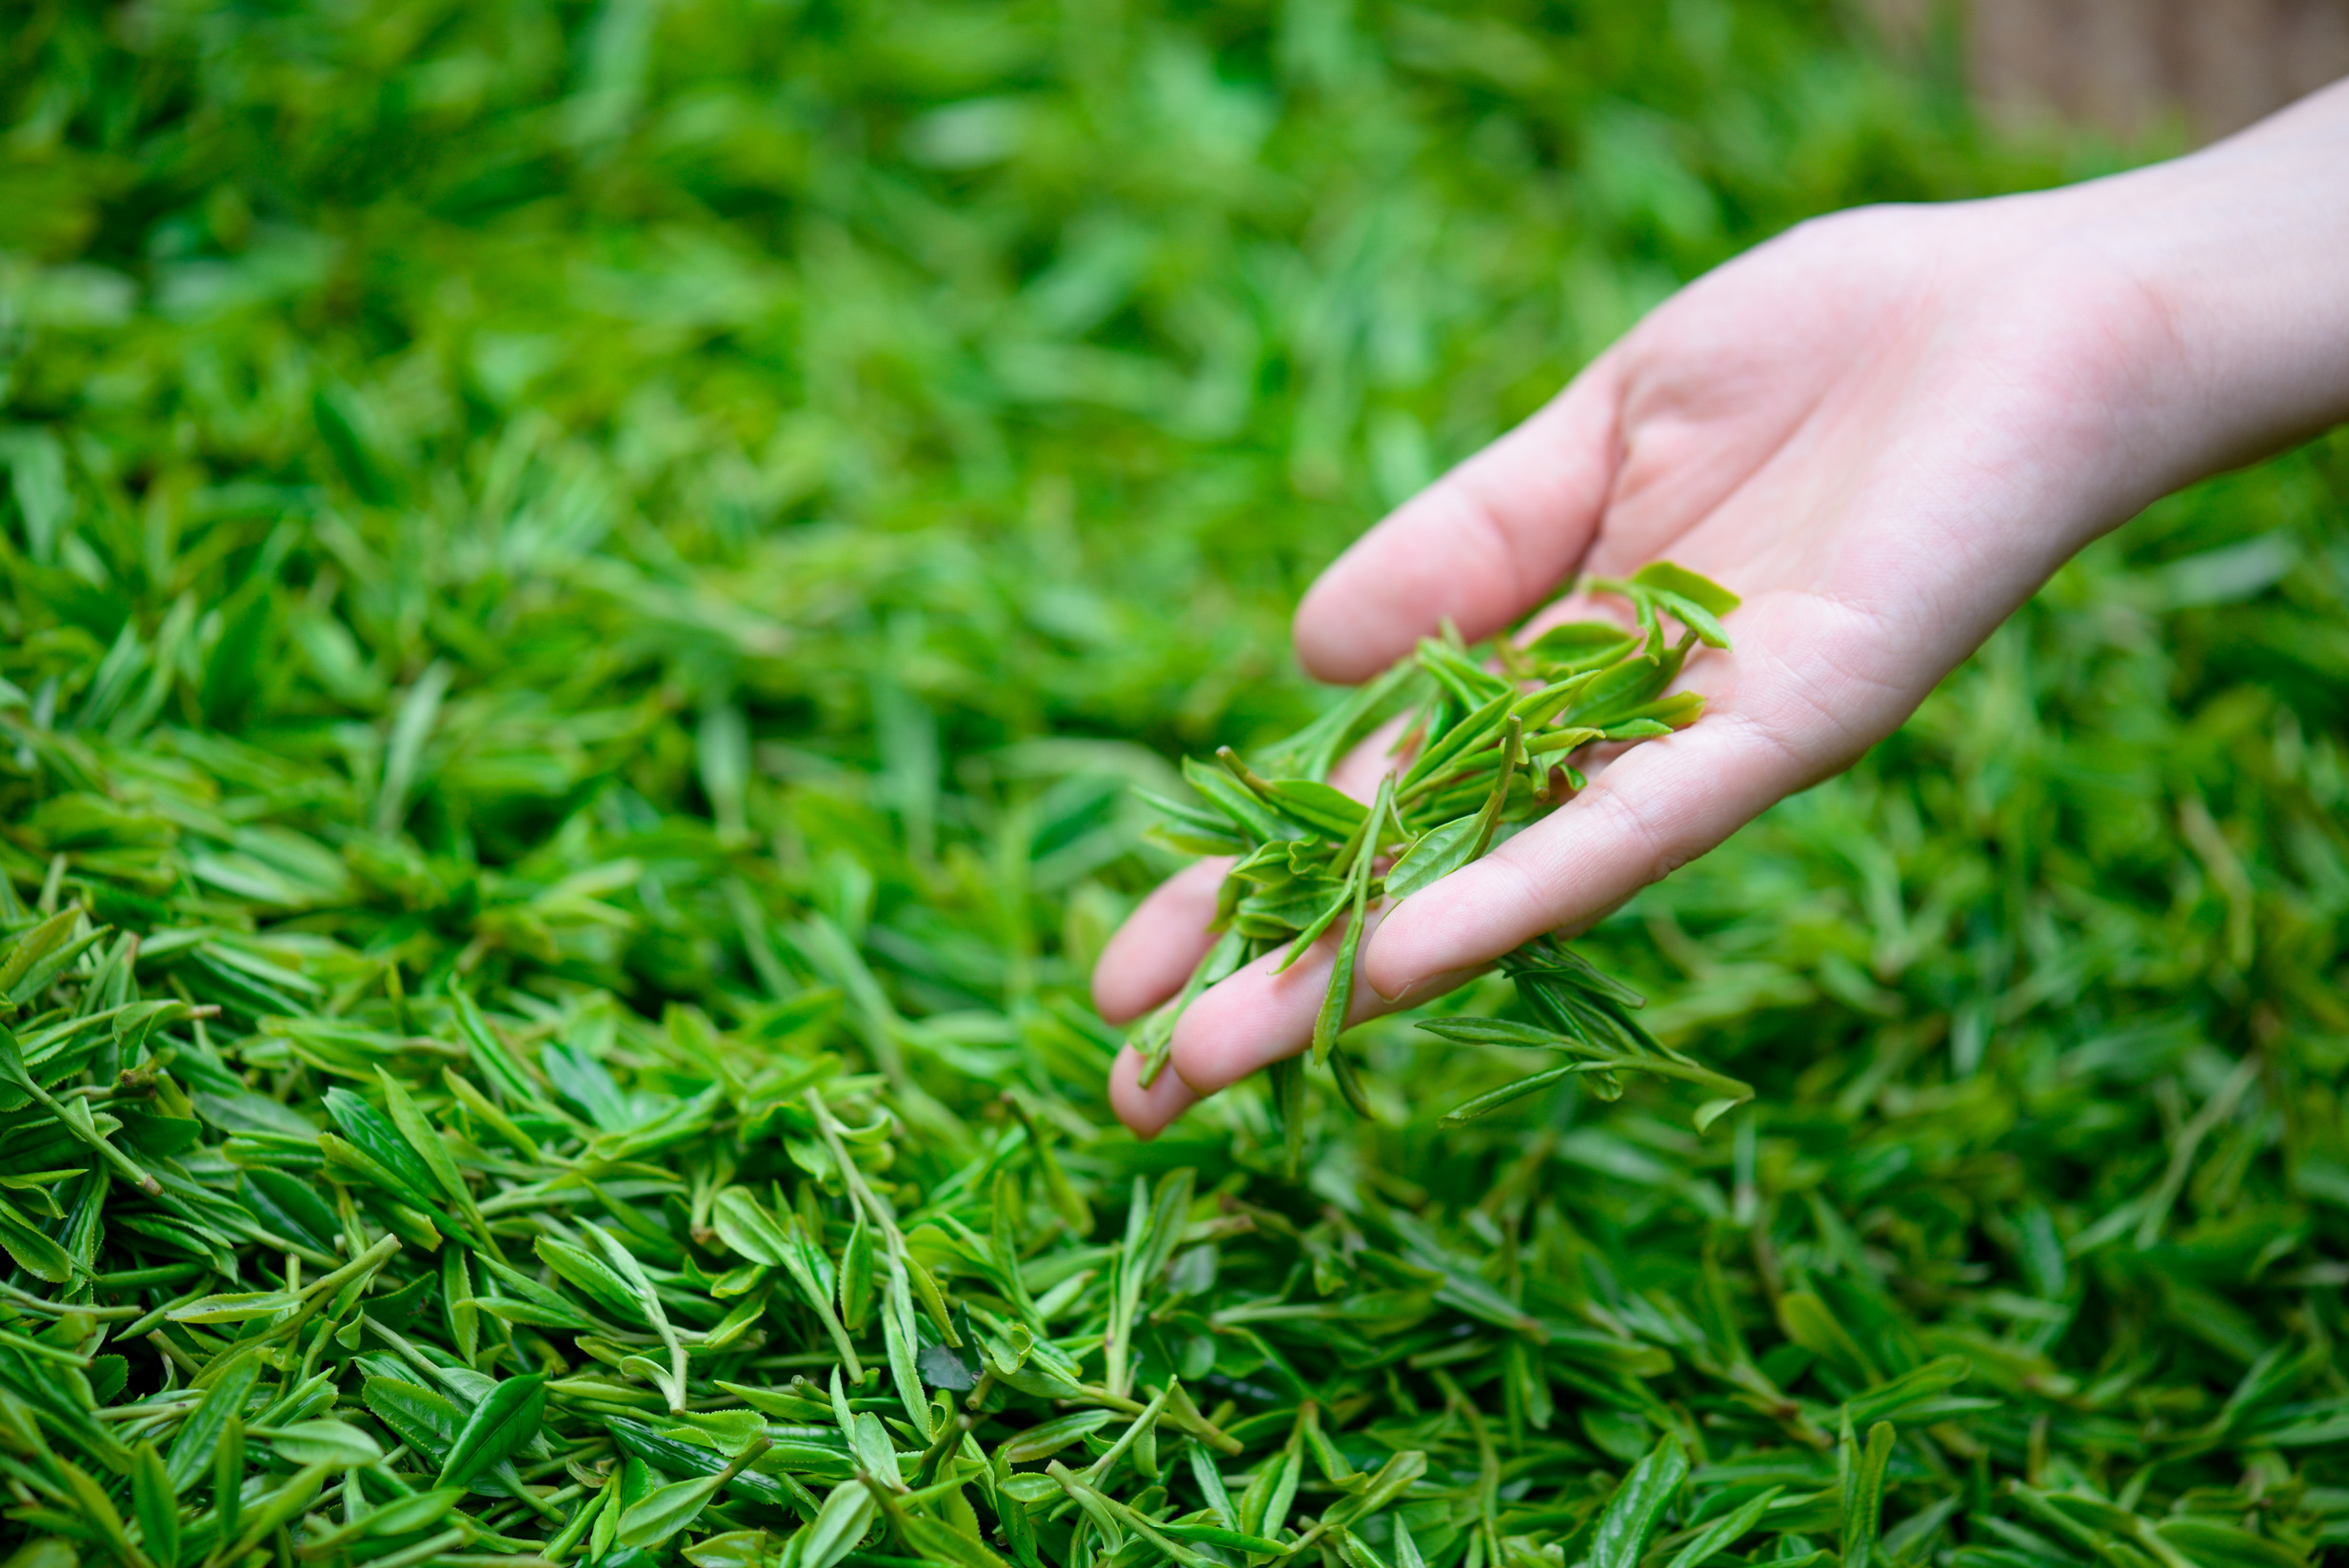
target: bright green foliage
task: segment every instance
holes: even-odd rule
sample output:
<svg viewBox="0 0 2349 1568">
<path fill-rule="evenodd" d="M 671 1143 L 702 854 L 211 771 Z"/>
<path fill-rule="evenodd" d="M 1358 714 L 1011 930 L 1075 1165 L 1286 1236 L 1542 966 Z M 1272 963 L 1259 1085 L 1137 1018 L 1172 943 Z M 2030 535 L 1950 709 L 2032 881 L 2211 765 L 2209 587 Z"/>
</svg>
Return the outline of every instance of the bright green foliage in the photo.
<svg viewBox="0 0 2349 1568">
<path fill-rule="evenodd" d="M 1168 865 L 1125 786 L 1181 792 L 1167 757 L 1291 732 L 1320 706 L 1284 670 L 1281 625 L 1306 575 L 1374 511 L 1520 415 L 1672 283 L 1807 214 L 1861 199 L 1966 195 L 2079 170 L 1978 143 L 1949 96 L 1901 84 L 1805 5 L 908 5 L 652 0 L 32 3 L 0 31 L 0 1539 L 25 1562 L 860 1564 L 1781 1562 L 2289 1564 L 2349 1537 L 2342 920 L 2349 915 L 2349 559 L 2335 537 L 2349 473 L 2338 443 L 2198 491 L 2090 553 L 1857 773 L 1791 803 L 1576 943 L 1645 995 L 1655 1038 L 1754 1084 L 1756 1100 L 1699 1135 L 1685 1083 L 1632 1075 L 1610 1103 L 1567 1079 L 1453 1129 L 1437 1113 L 1526 1076 L 1506 981 L 1344 1039 L 1374 1124 L 1295 1077 L 1286 1130 L 1245 1085 L 1149 1146 L 1108 1130 L 1101 1091 L 1115 1042 L 1082 995 L 1107 924 Z"/>
<path fill-rule="evenodd" d="M 1652 564 L 1627 582 L 1599 581 L 1588 586 L 1629 600 L 1637 629 L 1589 620 L 1554 625 L 1523 645 L 1503 635 L 1478 659 L 1451 637 L 1423 640 L 1416 654 L 1300 731 L 1257 754 L 1270 780 L 1224 746 L 1215 765 L 1185 764 L 1198 806 L 1159 802 L 1167 820 L 1155 836 L 1177 848 L 1229 857 L 1211 928 L 1217 939 L 1178 993 L 1143 1022 L 1133 1037 L 1145 1087 L 1166 1068 L 1175 1028 L 1194 999 L 1250 961 L 1280 953 L 1283 971 L 1326 936 L 1336 952 L 1308 1052 L 1357 1112 L 1371 1115 L 1342 1035 L 1371 905 L 1402 899 L 1464 866 L 1586 784 L 1569 760 L 1594 744 L 1624 745 L 1667 736 L 1696 721 L 1704 704 L 1696 692 L 1665 694 L 1698 643 L 1728 649 L 1719 620 L 1740 602 L 1723 588 L 1667 562 Z M 1754 1093 L 1656 1040 L 1632 1015 L 1645 1001 L 1546 936 L 1504 957 L 1502 966 L 1538 1023 L 1487 1019 L 1434 1019 L 1422 1026 L 1449 1040 L 1560 1049 L 1581 1059 L 1505 1084 L 1445 1115 L 1451 1127 L 1581 1073 L 1602 1100 L 1620 1098 L 1624 1071 L 1696 1082 L 1714 1093 L 1695 1117 L 1700 1131 Z M 1365 805 L 1327 783 L 1339 754 L 1366 741 L 1394 709 L 1396 763 Z M 1278 1062 L 1269 1074 L 1285 1125 L 1291 1176 L 1303 1152 L 1301 1061 Z M 1666 637 L 1664 616 L 1683 624 L 1677 642 Z"/>
</svg>

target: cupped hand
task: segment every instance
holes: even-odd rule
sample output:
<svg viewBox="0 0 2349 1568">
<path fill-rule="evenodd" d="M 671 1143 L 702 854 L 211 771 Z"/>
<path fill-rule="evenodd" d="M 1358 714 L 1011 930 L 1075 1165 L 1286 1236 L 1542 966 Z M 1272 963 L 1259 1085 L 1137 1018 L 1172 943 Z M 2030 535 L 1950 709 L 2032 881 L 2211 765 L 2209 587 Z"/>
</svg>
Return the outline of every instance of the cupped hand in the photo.
<svg viewBox="0 0 2349 1568">
<path fill-rule="evenodd" d="M 2333 415 L 2337 387 L 2298 403 L 2231 363 L 2232 340 L 2204 330 L 2224 268 L 2195 211 L 2243 198 L 2220 149 L 2171 167 L 2070 190 L 1963 205 L 1861 209 L 1805 225 L 1702 279 L 1664 304 L 1530 419 L 1385 519 L 1325 571 L 1298 610 L 1295 644 L 1308 671 L 1355 683 L 1386 668 L 1447 617 L 1472 641 L 1517 623 L 1580 572 L 1617 577 L 1666 557 L 1743 596 L 1726 624 L 1735 648 L 1692 659 L 1681 684 L 1707 698 L 1698 724 L 1625 752 L 1571 801 L 1483 858 L 1385 912 L 1365 942 L 1350 1022 L 1426 1000 L 1543 931 L 1575 932 L 1777 802 L 1844 767 L 1904 721 L 1933 686 L 2074 551 L 2164 492 Z M 1194 1001 L 1175 1031 L 1169 1072 L 1145 1090 L 1130 1047 L 1112 1072 L 1111 1102 L 1130 1128 L 1152 1136 L 1192 1103 L 1306 1043 L 1334 960 L 1334 936 L 1282 975 L 1262 959 Z M 1205 950 L 1221 863 L 1183 872 L 1148 898 L 1105 949 L 1093 980 L 1096 1003 L 1112 1022 L 1134 1018 L 1171 996 Z M 1334 780 L 1366 798 L 1384 758 L 1367 746 Z M 2339 124 L 2313 139 L 2340 151 Z"/>
</svg>

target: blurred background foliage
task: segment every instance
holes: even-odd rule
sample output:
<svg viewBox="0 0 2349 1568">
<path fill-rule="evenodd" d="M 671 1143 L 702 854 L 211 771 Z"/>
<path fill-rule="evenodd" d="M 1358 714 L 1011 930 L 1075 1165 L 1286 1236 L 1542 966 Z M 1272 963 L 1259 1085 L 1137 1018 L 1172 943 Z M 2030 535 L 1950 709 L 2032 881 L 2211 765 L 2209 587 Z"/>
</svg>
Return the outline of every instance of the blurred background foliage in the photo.
<svg viewBox="0 0 2349 1568">
<path fill-rule="evenodd" d="M 1083 1004 L 1083 974 L 1113 921 L 1161 873 L 1123 787 L 1165 780 L 1168 757 L 1290 728 L 1323 699 L 1294 672 L 1284 617 L 1309 576 L 1375 514 L 1523 415 L 1672 287 L 1809 215 L 1865 201 L 1951 199 L 2078 178 L 2159 149 L 1987 139 L 1943 68 L 1894 71 L 1839 9 L 1794 0 L 1477 5 L 455 0 L 30 2 L 0 33 L 0 864 L 28 903 L 77 899 L 126 929 L 172 932 L 141 972 L 254 1015 L 402 968 L 418 996 L 464 982 L 560 1009 L 609 991 L 645 1018 L 684 998 L 738 1025 L 817 982 L 845 986 L 868 1046 L 919 1052 L 950 1111 L 1024 1082 L 1087 1144 L 1069 1163 L 1088 1182 L 1185 1163 L 1277 1188 L 1262 1096 L 1241 1089 L 1147 1149 L 1101 1129 L 1110 1035 Z M 1519 1070 L 1506 1052 L 1440 1050 L 1399 1022 L 1360 1031 L 1384 1124 L 1364 1128 L 1317 1087 L 1316 1166 L 1299 1214 L 1395 1202 L 1492 1241 L 1492 1263 L 1668 1344 L 1712 1264 L 1773 1378 L 1861 1388 L 1879 1369 L 1954 1350 L 1999 1402 L 1942 1448 L 1972 1517 L 2001 1512 L 1993 1477 L 2242 1522 L 2290 1556 L 2349 1536 L 2339 1287 L 2349 1280 L 2349 1012 L 2342 1000 L 2349 695 L 2349 445 L 2337 438 L 2167 502 L 2076 564 L 1855 773 L 1798 799 L 1614 917 L 1592 944 L 1653 994 L 1659 1029 L 1762 1087 L 1759 1104 L 1701 1141 L 1662 1094 L 1531 1102 L 1470 1132 L 1438 1134 L 1434 1112 Z M 1601 1454 L 1636 1454 L 1647 1417 L 1563 1393 Z M 1948 1476 L 1894 1467 L 1919 1507 Z"/>
</svg>

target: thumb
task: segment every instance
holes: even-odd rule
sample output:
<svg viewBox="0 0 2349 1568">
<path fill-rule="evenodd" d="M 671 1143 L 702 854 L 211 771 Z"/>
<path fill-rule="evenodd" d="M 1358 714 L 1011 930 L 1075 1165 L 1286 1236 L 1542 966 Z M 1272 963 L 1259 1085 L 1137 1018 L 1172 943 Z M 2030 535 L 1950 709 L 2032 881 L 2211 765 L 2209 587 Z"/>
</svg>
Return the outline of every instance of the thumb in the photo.
<svg viewBox="0 0 2349 1568">
<path fill-rule="evenodd" d="M 1359 539 L 1315 581 L 1298 608 L 1293 634 L 1301 661 L 1317 678 L 1344 682 L 1365 681 L 1402 657 L 1447 618 L 1471 641 L 1483 639 L 1541 603 L 1571 573 L 1588 547 L 1614 476 L 1621 386 L 1617 355 L 1598 360 L 1527 420 L 1437 481 Z"/>
</svg>

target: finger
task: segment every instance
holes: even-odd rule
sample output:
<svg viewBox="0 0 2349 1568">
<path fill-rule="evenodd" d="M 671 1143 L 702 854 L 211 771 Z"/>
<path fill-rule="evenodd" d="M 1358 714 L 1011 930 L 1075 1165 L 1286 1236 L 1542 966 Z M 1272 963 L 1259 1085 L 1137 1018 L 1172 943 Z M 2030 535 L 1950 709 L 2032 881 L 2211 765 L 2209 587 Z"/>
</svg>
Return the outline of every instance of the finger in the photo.
<svg viewBox="0 0 2349 1568">
<path fill-rule="evenodd" d="M 1143 1056 L 1130 1045 L 1123 1048 L 1114 1062 L 1109 1082 L 1109 1102 L 1122 1122 L 1138 1137 L 1146 1140 L 1155 1138 L 1164 1128 L 1198 1102 L 1200 1097 L 1174 1071 L 1164 1071 L 1147 1089 L 1140 1083 Z"/>
<path fill-rule="evenodd" d="M 1209 929 L 1221 883 L 1232 862 L 1228 857 L 1202 861 L 1168 879 L 1149 895 L 1112 937 L 1097 963 L 1092 981 L 1096 1008 L 1106 1021 L 1120 1023 L 1160 1005 L 1180 989 L 1214 941 Z M 1331 774 L 1330 784 L 1366 804 L 1376 794 L 1378 780 L 1393 766 L 1389 754 L 1404 724 L 1400 718 L 1382 724 L 1353 748 Z"/>
<path fill-rule="evenodd" d="M 1171 1046 L 1173 1068 L 1193 1095 L 1204 1098 L 1307 1047 L 1338 957 L 1339 936 L 1334 930 L 1318 941 L 1306 956 L 1284 973 L 1276 973 L 1285 949 L 1253 962 L 1193 1002 L 1176 1027 Z M 1347 1026 L 1398 1010 L 1399 1004 L 1382 999 L 1364 982 L 1358 970 L 1346 1015 Z M 1480 968 L 1474 965 L 1458 974 L 1429 981 L 1422 995 L 1431 995 L 1470 979 Z M 1379 912 L 1369 916 L 1373 932 Z"/>
<path fill-rule="evenodd" d="M 1409 719 L 1407 715 L 1391 719 L 1377 725 L 1334 764 L 1326 781 L 1336 788 L 1366 805 L 1376 797 L 1381 779 L 1400 768 L 1395 750 Z"/>
<path fill-rule="evenodd" d="M 1618 596 L 1577 590 L 1548 603 L 1524 622 L 1522 628 L 1511 635 L 1520 646 L 1526 645 L 1556 626 L 1569 623 L 1604 623 L 1630 634 L 1638 629 L 1636 610 Z M 1582 569 L 1593 569 L 1596 564 L 1593 558 L 1606 547 L 1603 544 L 1594 546 Z"/>
<path fill-rule="evenodd" d="M 1470 865 L 1416 893 L 1392 911 L 1364 949 L 1364 981 L 1381 997 L 1402 1004 L 1421 1001 L 1463 966 L 1489 963 L 1543 932 L 1578 932 L 1643 886 L 1708 850 L 1776 801 L 1840 770 L 1903 720 L 1929 687 L 1881 677 L 1866 663 L 1881 637 L 1862 613 L 1805 598 L 1795 611 L 1782 602 L 1752 604 L 1765 636 L 1741 639 L 1736 660 L 1704 672 L 1717 684 L 1704 717 L 1690 729 L 1630 748 L 1572 801 Z M 1799 632 L 1798 657 L 1774 655 L 1767 631 Z"/>
<path fill-rule="evenodd" d="M 1185 982 L 1215 939 L 1207 929 L 1214 914 L 1218 889 L 1232 862 L 1228 857 L 1202 861 L 1174 875 L 1148 895 L 1106 943 L 1093 972 L 1091 985 L 1096 1009 L 1105 1020 L 1118 1024 L 1142 1015 L 1171 998 Z"/>
<path fill-rule="evenodd" d="M 1538 603 L 1576 568 L 1597 527 L 1616 466 L 1618 385 L 1612 354 L 1594 364 L 1543 409 L 1399 508 L 1348 548 L 1312 586 L 1297 612 L 1293 639 L 1305 668 L 1325 681 L 1360 682 L 1389 666 L 1448 617 L 1472 643 L 1496 631 Z"/>
</svg>

